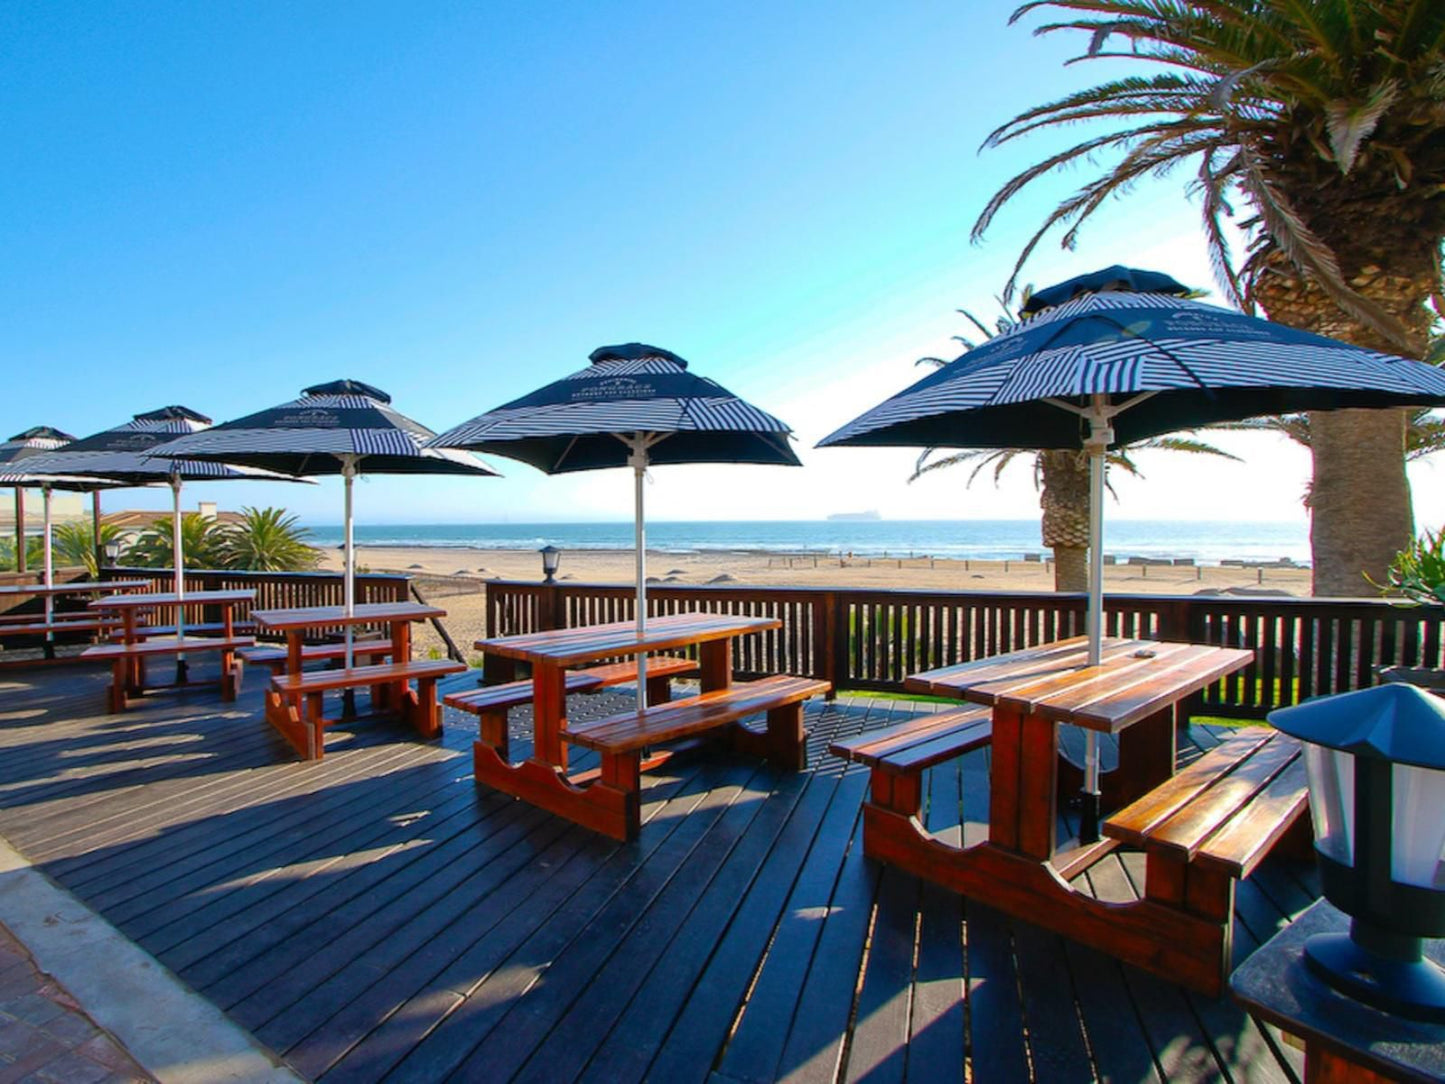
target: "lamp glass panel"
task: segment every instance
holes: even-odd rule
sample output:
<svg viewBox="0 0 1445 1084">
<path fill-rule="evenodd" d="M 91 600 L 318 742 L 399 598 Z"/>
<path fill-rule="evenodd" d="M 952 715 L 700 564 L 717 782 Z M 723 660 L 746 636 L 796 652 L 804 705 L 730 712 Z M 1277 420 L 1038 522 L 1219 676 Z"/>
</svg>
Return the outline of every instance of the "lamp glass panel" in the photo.
<svg viewBox="0 0 1445 1084">
<path fill-rule="evenodd" d="M 1392 876 L 1395 881 L 1445 891 L 1445 772 L 1395 763 L 1392 767 L 1393 814 L 1392 835 Z"/>
<path fill-rule="evenodd" d="M 1352 754 L 1306 742 L 1303 746 L 1310 791 L 1310 807 L 1317 849 L 1328 857 L 1347 866 L 1353 865 L 1355 759 Z"/>
</svg>

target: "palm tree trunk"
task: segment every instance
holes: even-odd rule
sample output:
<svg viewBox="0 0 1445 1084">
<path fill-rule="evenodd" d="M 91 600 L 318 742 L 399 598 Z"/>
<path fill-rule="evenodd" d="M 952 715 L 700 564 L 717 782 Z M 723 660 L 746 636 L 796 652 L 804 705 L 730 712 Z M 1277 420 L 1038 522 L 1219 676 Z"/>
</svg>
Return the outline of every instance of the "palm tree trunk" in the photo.
<svg viewBox="0 0 1445 1084">
<path fill-rule="evenodd" d="M 1062 592 L 1082 592 L 1087 590 L 1087 561 L 1089 533 L 1089 470 L 1087 456 L 1076 451 L 1056 450 L 1040 452 L 1038 462 L 1041 491 L 1040 502 L 1043 512 L 1041 523 L 1042 542 L 1053 550 L 1055 565 L 1055 590 Z"/>
<path fill-rule="evenodd" d="M 1365 577 L 1384 582 L 1389 564 L 1414 535 L 1411 496 L 1404 466 L 1406 411 L 1396 409 L 1323 411 L 1310 414 L 1310 430 L 1314 472 L 1310 496 L 1313 593 L 1318 596 L 1354 596 L 1373 593 Z M 1255 295 L 1273 320 L 1365 347 L 1392 353 L 1398 352 L 1379 333 L 1347 316 L 1318 286 L 1277 262 L 1256 284 Z M 1422 304 L 1435 290 L 1434 266 L 1427 257 L 1424 268 L 1412 276 L 1399 273 L 1401 261 L 1394 261 L 1391 274 L 1370 267 L 1351 279 L 1354 288 L 1404 321 L 1418 336 L 1417 358 L 1425 353 L 1429 318 Z"/>
</svg>

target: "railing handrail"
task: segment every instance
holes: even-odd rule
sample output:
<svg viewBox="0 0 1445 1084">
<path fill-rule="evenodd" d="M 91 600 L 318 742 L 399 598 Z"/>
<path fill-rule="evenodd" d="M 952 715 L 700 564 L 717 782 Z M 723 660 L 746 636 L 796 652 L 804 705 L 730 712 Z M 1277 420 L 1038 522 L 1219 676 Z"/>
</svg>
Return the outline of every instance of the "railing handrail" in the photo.
<svg viewBox="0 0 1445 1084">
<path fill-rule="evenodd" d="M 655 584 L 649 589 L 649 613 L 663 614 L 687 608 L 719 608 L 780 618 L 781 629 L 738 641 L 736 666 L 743 674 L 801 673 L 831 681 L 836 687 L 900 692 L 909 673 L 1083 633 L 1085 595 L 1076 593 L 851 587 L 779 587 L 730 584 Z M 1383 665 L 1445 667 L 1445 608 L 1378 598 L 1305 598 L 1283 596 L 1111 594 L 1105 596 L 1106 628 L 1110 634 L 1255 648 L 1256 662 L 1200 694 L 1192 710 L 1259 718 L 1270 710 L 1311 696 L 1370 685 Z M 634 590 L 630 585 L 496 580 L 486 583 L 486 629 L 489 636 L 632 618 Z"/>
</svg>

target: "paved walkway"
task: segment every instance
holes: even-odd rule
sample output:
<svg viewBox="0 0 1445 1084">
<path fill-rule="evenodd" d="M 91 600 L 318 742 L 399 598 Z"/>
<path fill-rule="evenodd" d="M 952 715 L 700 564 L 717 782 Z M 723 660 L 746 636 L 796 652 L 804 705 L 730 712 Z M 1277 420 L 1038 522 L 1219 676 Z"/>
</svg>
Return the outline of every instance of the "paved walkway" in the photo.
<svg viewBox="0 0 1445 1084">
<path fill-rule="evenodd" d="M 4 926 L 0 924 L 0 1084 L 18 1081 L 63 1084 L 110 1084 L 123 1081 L 154 1081 L 109 1034 L 95 1024 L 66 990 L 52 978 L 40 972 L 27 949 Z"/>
</svg>

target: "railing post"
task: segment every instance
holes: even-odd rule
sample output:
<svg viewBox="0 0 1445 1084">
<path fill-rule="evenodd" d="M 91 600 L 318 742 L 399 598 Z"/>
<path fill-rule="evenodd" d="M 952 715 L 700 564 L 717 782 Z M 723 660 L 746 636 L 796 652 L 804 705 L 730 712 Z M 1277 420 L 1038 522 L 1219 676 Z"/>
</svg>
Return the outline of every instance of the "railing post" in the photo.
<svg viewBox="0 0 1445 1084">
<path fill-rule="evenodd" d="M 561 587 L 558 583 L 542 584 L 538 602 L 538 620 L 541 631 L 551 631 L 562 627 L 563 607 L 562 602 Z"/>
<path fill-rule="evenodd" d="M 831 687 L 826 699 L 836 699 L 839 674 L 836 646 L 838 642 L 838 609 L 836 592 L 828 591 L 819 599 L 815 598 L 812 611 L 816 640 L 816 659 L 821 665 L 821 673 L 816 676 L 829 682 Z"/>
</svg>

